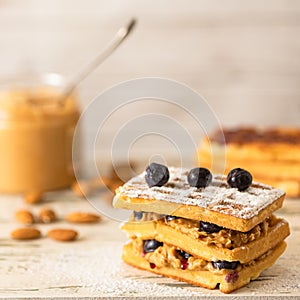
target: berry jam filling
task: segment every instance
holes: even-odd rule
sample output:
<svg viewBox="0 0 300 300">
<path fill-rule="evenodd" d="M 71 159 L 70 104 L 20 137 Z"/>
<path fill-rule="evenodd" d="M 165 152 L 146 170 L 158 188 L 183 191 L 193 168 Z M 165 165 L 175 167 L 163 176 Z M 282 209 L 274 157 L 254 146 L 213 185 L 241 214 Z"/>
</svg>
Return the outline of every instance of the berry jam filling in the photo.
<svg viewBox="0 0 300 300">
<path fill-rule="evenodd" d="M 188 258 L 192 256 L 192 255 L 187 252 L 186 252 L 182 250 L 178 250 L 176 251 L 180 256 L 181 264 L 181 268 L 182 270 L 186 270 L 187 269 L 189 265 L 188 260 Z"/>
<path fill-rule="evenodd" d="M 233 283 L 237 281 L 239 277 L 238 272 L 232 272 L 234 273 L 227 274 L 225 277 L 225 281 L 229 283 Z"/>
<path fill-rule="evenodd" d="M 187 269 L 189 264 L 187 259 L 183 259 L 181 262 L 181 268 L 182 270 L 186 270 Z"/>
<path fill-rule="evenodd" d="M 150 263 L 150 268 L 153 269 L 157 266 L 153 263 Z"/>
</svg>

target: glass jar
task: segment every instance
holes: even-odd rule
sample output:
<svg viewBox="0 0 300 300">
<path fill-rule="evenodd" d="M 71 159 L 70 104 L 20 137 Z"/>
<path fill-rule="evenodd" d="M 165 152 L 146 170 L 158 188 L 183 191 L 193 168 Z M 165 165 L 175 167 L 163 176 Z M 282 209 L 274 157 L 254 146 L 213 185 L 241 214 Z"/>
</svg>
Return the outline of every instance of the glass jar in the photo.
<svg viewBox="0 0 300 300">
<path fill-rule="evenodd" d="M 30 76 L 5 81 L 0 83 L 0 192 L 9 193 L 41 192 L 68 187 L 75 180 L 72 162 L 72 144 L 74 132 L 80 113 L 78 104 L 75 94 L 63 100 L 63 90 L 66 85 L 66 80 L 60 75 L 51 73 L 40 76 Z"/>
</svg>

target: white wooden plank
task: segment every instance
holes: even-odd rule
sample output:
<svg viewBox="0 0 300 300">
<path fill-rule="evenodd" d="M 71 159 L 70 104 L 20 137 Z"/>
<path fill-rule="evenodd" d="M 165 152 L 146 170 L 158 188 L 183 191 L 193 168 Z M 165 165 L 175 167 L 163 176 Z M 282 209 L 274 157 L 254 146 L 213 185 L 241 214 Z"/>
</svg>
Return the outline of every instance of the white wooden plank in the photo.
<svg viewBox="0 0 300 300">
<path fill-rule="evenodd" d="M 0 196 L 0 206 L 2 212 L 0 238 L 0 292 L 3 299 L 10 297 L 21 299 L 25 297 L 35 297 L 43 299 L 65 297 L 71 299 L 111 297 L 121 296 L 149 298 L 157 297 L 175 297 L 182 300 L 191 297 L 214 297 L 211 299 L 221 299 L 225 296 L 216 290 L 212 291 L 182 283 L 134 269 L 121 263 L 120 257 L 122 244 L 125 240 L 125 235 L 118 229 L 118 223 L 107 219 L 96 225 L 81 225 L 71 226 L 62 220 L 58 224 L 38 225 L 44 234 L 50 227 L 72 227 L 80 231 L 80 239 L 73 243 L 58 243 L 45 238 L 30 242 L 17 242 L 9 239 L 9 232 L 17 226 L 12 217 L 15 210 L 24 206 L 20 198 L 12 196 Z M 235 292 L 231 295 L 241 299 L 251 296 L 255 298 L 268 297 L 276 299 L 300 296 L 300 287 L 298 277 L 299 263 L 298 256 L 300 236 L 299 226 L 300 204 L 300 199 L 287 201 L 285 207 L 279 214 L 290 220 L 292 235 L 288 239 L 288 246 L 287 250 L 274 266 L 263 273 L 260 278 L 246 287 Z M 73 197 L 67 192 L 49 194 L 47 203 L 32 208 L 35 212 L 42 206 L 49 205 L 55 209 L 61 217 L 74 210 L 93 211 L 88 202 Z"/>
</svg>

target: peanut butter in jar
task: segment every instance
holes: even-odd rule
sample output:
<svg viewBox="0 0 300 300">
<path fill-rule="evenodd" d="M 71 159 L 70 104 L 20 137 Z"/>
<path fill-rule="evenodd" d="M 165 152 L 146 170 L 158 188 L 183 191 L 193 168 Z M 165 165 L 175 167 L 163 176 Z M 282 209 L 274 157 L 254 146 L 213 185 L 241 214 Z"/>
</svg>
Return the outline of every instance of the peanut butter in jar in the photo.
<svg viewBox="0 0 300 300">
<path fill-rule="evenodd" d="M 80 113 L 75 95 L 63 100 L 62 93 L 63 89 L 61 76 L 51 73 L 46 79 L 51 82 L 35 82 L 35 85 L 18 85 L 18 82 L 0 89 L 0 192 L 7 193 L 25 193 L 35 191 L 41 192 L 68 187 L 74 180 L 74 174 L 72 160 L 72 145 L 74 132 Z"/>
</svg>

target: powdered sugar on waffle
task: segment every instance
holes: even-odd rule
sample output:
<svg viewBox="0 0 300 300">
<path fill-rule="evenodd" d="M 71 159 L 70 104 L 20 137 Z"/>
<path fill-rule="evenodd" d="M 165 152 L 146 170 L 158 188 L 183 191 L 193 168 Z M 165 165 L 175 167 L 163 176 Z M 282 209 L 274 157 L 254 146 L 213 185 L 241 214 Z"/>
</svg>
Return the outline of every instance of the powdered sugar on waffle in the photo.
<svg viewBox="0 0 300 300">
<path fill-rule="evenodd" d="M 255 216 L 262 210 L 284 195 L 284 191 L 270 187 L 270 186 L 255 182 L 245 191 L 241 192 L 236 189 L 229 186 L 226 181 L 226 176 L 222 175 L 214 175 L 212 183 L 208 187 L 198 189 L 194 187 L 190 187 L 187 181 L 187 175 L 190 170 L 171 167 L 169 168 L 170 178 L 166 186 L 149 188 L 145 181 L 145 172 L 133 178 L 123 185 L 116 196 L 121 195 L 130 198 L 152 199 L 188 205 L 195 205 L 199 207 L 245 219 L 249 219 Z"/>
</svg>

